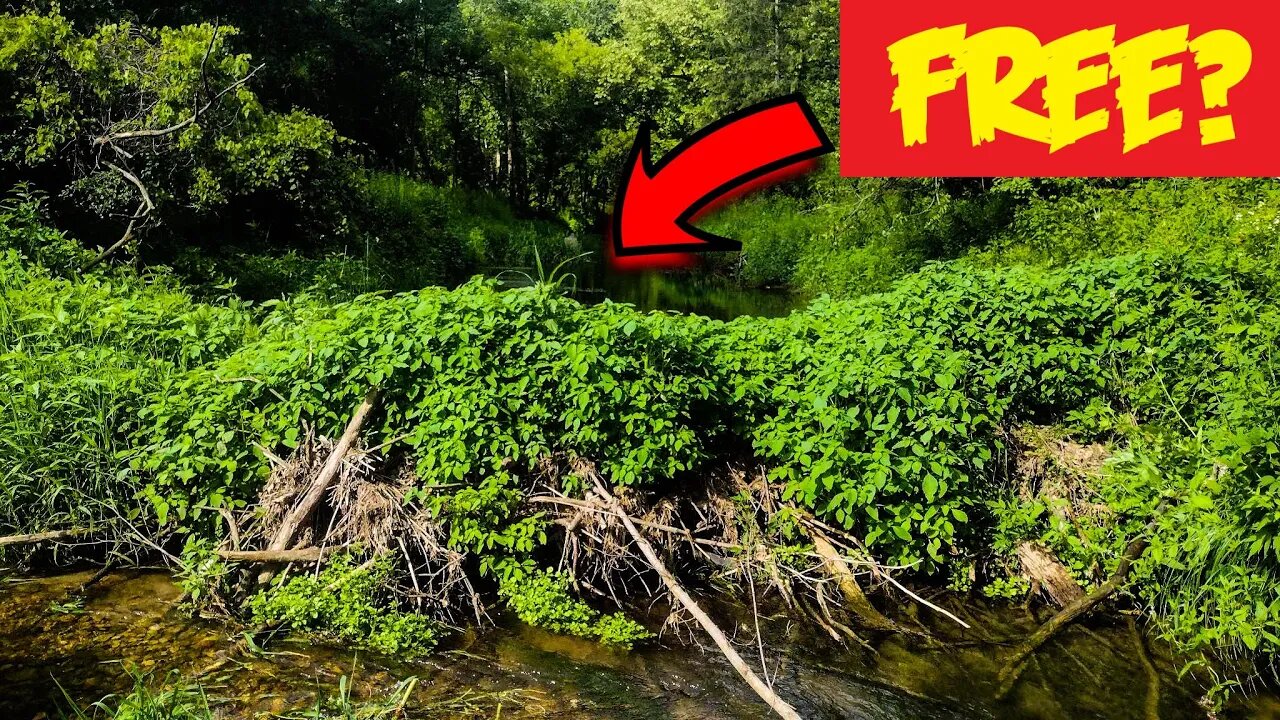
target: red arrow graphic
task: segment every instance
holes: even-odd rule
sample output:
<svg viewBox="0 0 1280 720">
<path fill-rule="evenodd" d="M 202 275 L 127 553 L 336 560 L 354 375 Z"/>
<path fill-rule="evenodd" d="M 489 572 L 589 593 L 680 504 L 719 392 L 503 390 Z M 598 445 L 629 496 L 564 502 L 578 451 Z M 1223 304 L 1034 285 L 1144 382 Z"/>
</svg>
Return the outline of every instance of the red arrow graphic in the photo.
<svg viewBox="0 0 1280 720">
<path fill-rule="evenodd" d="M 741 243 L 700 230 L 691 224 L 700 211 L 731 192 L 771 174 L 832 152 L 834 148 L 802 95 L 792 95 L 761 103 L 722 119 L 698 132 L 664 157 L 655 167 L 650 160 L 652 124 L 646 123 L 639 132 L 617 195 L 612 229 L 615 254 L 620 257 L 676 252 L 699 252 L 741 249 Z"/>
</svg>

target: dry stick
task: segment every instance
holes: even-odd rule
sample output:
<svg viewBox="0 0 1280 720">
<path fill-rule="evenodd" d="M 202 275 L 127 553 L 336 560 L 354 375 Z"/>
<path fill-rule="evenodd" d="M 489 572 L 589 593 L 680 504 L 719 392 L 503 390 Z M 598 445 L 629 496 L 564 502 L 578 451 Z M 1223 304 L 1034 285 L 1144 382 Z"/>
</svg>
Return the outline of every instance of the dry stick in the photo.
<svg viewBox="0 0 1280 720">
<path fill-rule="evenodd" d="M 779 716 L 788 720 L 801 720 L 801 716 L 756 675 L 733 647 L 724 634 L 684 589 L 661 561 L 653 548 L 622 509 L 618 502 L 606 489 L 598 477 L 593 477 L 596 490 L 612 511 L 616 513 L 648 562 L 672 594 L 694 618 L 712 639 L 734 668 L 747 683 Z"/>
<path fill-rule="evenodd" d="M 815 586 L 815 596 L 819 609 L 827 624 L 839 631 L 840 635 L 856 642 L 873 655 L 879 654 L 870 644 L 859 636 L 850 628 L 835 619 L 827 604 L 825 586 L 820 583 Z"/>
<path fill-rule="evenodd" d="M 233 562 L 260 563 L 268 564 L 273 563 L 281 564 L 297 562 L 319 562 L 323 557 L 325 553 L 324 549 L 317 547 L 275 551 L 254 551 L 220 550 L 217 554 L 221 559 Z"/>
<path fill-rule="evenodd" d="M 679 536 L 694 545 L 739 552 L 749 550 L 746 546 L 696 537 L 686 528 L 679 527 L 652 522 L 632 517 L 632 521 L 639 527 Z M 561 497 L 541 495 L 527 498 L 526 502 L 537 504 L 545 504 L 570 507 L 609 517 L 621 517 L 618 514 L 589 502 Z M 852 564 L 865 565 L 876 571 L 877 567 L 873 562 L 863 562 L 843 556 L 839 556 L 846 566 Z M 568 535 L 580 524 L 580 520 L 560 524 Z M 807 557 L 822 559 L 819 553 L 800 553 Z"/>
<path fill-rule="evenodd" d="M 1155 530 L 1160 517 L 1167 505 L 1167 501 L 1161 503 L 1141 534 L 1128 545 L 1111 577 L 1091 593 L 1068 605 L 1047 621 L 1017 649 L 1000 674 L 997 698 L 1004 698 L 1010 692 L 1022 673 L 1027 658 L 1046 642 L 1079 617 L 1088 613 L 1105 600 L 1124 584 L 1135 561 L 1140 558 L 1147 548 L 1149 535 Z"/>
<path fill-rule="evenodd" d="M 87 271 L 95 267 L 110 257 L 121 248 L 125 246 L 134 236 L 134 230 L 137 219 L 135 218 L 130 220 L 121 238 L 112 245 L 103 251 L 85 266 L 82 270 Z"/>
<path fill-rule="evenodd" d="M 285 551 L 293 541 L 301 526 L 310 516 L 336 477 L 346 455 L 357 439 L 361 427 L 378 399 L 379 390 L 371 389 L 356 410 L 343 433 L 320 472 L 278 529 L 267 549 L 273 552 Z M 274 571 L 268 570 L 260 574 L 258 581 L 261 585 L 269 582 L 274 575 Z"/>
<path fill-rule="evenodd" d="M 124 246 L 133 238 L 135 229 L 139 220 L 143 220 L 153 212 L 154 204 L 146 187 L 136 175 L 110 161 L 104 164 L 123 177 L 135 186 L 139 192 L 142 201 L 129 222 L 121 238 L 97 256 L 82 268 L 86 272 L 103 262 Z"/>
<path fill-rule="evenodd" d="M 51 531 L 41 533 L 0 537 L 0 546 L 23 545 L 74 538 L 88 534 L 89 530 L 85 529 L 73 529 L 69 530 Z"/>
<path fill-rule="evenodd" d="M 142 202 L 138 209 L 133 216 L 135 220 L 151 213 L 155 207 L 148 190 L 143 182 L 133 173 L 120 166 L 108 161 L 103 163 L 109 168 L 119 174 L 136 187 L 140 194 Z"/>
<path fill-rule="evenodd" d="M 902 592 L 921 604 L 932 609 L 942 615 L 954 621 L 966 630 L 971 629 L 971 625 L 961 619 L 957 616 L 938 605 L 927 600 L 909 589 L 886 572 L 881 575 Z"/>
</svg>

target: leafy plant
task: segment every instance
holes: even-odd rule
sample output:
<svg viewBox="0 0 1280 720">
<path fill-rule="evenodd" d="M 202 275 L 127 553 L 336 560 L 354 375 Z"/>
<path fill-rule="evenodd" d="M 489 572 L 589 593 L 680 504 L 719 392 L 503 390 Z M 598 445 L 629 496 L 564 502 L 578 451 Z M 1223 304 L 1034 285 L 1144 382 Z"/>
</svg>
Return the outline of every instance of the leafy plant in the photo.
<svg viewBox="0 0 1280 720">
<path fill-rule="evenodd" d="M 629 649 L 637 642 L 654 637 L 644 627 L 621 613 L 603 615 L 572 595 L 570 588 L 571 579 L 566 575 L 549 571 L 536 571 L 504 582 L 500 589 L 500 594 L 514 613 L 525 623 L 554 632 L 599 640 L 603 643 Z"/>
<path fill-rule="evenodd" d="M 108 696 L 83 709 L 64 693 L 69 709 L 62 717 L 73 720 L 213 720 L 214 716 L 203 689 L 173 672 L 161 682 L 157 682 L 150 676 L 135 669 L 127 669 L 133 683 L 133 690 L 123 695 Z"/>
<path fill-rule="evenodd" d="M 281 584 L 261 591 L 249 599 L 247 607 L 255 622 L 309 632 L 365 647 L 384 654 L 411 657 L 427 652 L 436 644 L 437 630 L 433 623 L 423 616 L 400 611 L 388 604 L 384 593 L 391 576 L 391 565 L 385 558 L 358 566 L 350 555 L 338 555 L 329 560 L 327 565 L 317 573 L 292 576 Z"/>
</svg>

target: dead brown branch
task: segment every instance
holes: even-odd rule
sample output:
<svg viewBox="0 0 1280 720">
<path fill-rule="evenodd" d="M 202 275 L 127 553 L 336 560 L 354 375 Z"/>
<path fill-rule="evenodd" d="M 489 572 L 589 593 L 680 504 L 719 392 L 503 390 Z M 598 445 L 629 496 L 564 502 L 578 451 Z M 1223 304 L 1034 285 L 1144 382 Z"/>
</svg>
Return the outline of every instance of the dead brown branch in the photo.
<svg viewBox="0 0 1280 720">
<path fill-rule="evenodd" d="M 276 552 L 286 550 L 294 540 L 300 528 L 310 517 L 332 483 L 340 468 L 346 455 L 358 437 L 361 427 L 379 397 L 379 391 L 374 389 L 369 391 L 355 411 L 347 426 L 322 469 L 280 525 L 268 546 L 267 550 Z M 259 575 L 259 584 L 266 584 L 274 574 L 269 570 Z"/>
<path fill-rule="evenodd" d="M 1018 546 L 1016 553 L 1022 568 L 1022 574 L 1030 580 L 1034 586 L 1060 608 L 1079 600 L 1084 594 L 1078 583 L 1072 578 L 1067 569 L 1048 549 L 1037 543 L 1025 542 Z"/>
<path fill-rule="evenodd" d="M 103 262 L 128 243 L 134 237 L 134 231 L 137 219 L 133 218 L 129 222 L 121 238 L 105 250 L 84 266 L 83 270 L 87 271 L 95 267 Z"/>
<path fill-rule="evenodd" d="M 712 639 L 734 668 L 753 690 L 779 716 L 787 720 L 800 720 L 800 716 L 793 707 L 776 694 L 747 664 L 724 634 L 698 605 L 662 562 L 653 548 L 626 514 L 619 503 L 608 491 L 598 476 L 592 474 L 591 479 L 599 496 L 609 509 L 616 513 L 641 552 L 671 594 Z"/>
<path fill-rule="evenodd" d="M 845 605 L 864 627 L 874 630 L 888 632 L 900 632 L 901 628 L 872 605 L 858 584 L 853 573 L 822 530 L 810 523 L 805 523 L 806 529 L 817 553 L 822 557 L 825 569 L 835 581 L 845 601 Z"/>
<path fill-rule="evenodd" d="M 266 564 L 313 563 L 321 561 L 326 553 L 326 549 L 315 547 L 275 551 L 250 551 L 222 550 L 218 551 L 218 556 L 224 560 L 232 562 L 259 563 Z"/>
<path fill-rule="evenodd" d="M 7 546 L 24 545 L 72 539 L 89 534 L 89 529 L 69 529 L 56 531 L 0 537 L 0 547 Z"/>
</svg>

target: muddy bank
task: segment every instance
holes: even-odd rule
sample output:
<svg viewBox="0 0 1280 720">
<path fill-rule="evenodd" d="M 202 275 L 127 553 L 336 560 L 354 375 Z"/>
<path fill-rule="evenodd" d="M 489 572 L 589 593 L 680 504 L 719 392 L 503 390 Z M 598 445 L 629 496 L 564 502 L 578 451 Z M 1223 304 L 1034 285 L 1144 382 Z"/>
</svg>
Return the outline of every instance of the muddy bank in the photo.
<svg viewBox="0 0 1280 720">
<path fill-rule="evenodd" d="M 55 717 L 62 690 L 82 702 L 128 688 L 125 664 L 162 676 L 171 671 L 199 678 L 226 717 L 268 716 L 307 707 L 333 691 L 342 675 L 354 676 L 358 694 L 384 693 L 402 677 L 421 678 L 408 709 L 410 717 L 458 717 L 432 709 L 442 701 L 469 694 L 480 709 L 477 717 L 493 717 L 500 702 L 502 718 L 568 718 L 759 720 L 766 712 L 719 655 L 691 648 L 659 645 L 627 653 L 517 625 L 464 636 L 428 660 L 410 664 L 293 639 L 272 643 L 265 654 L 233 651 L 236 637 L 222 625 L 192 620 L 174 608 L 180 593 L 163 573 L 115 573 L 91 590 L 83 603 L 68 602 L 88 574 L 7 582 L 0 589 L 0 717 L 33 718 L 43 712 Z M 1032 630 L 1036 619 L 1019 609 L 995 609 L 974 605 L 958 609 L 996 645 L 974 644 L 923 652 L 890 639 L 876 653 L 838 651 L 803 637 L 784 619 L 766 620 L 767 656 L 776 687 L 806 718 L 910 720 L 962 718 L 1105 718 L 1147 720 L 1153 706 L 1164 720 L 1206 717 L 1195 681 L 1175 677 L 1176 663 L 1158 643 L 1146 640 L 1146 663 L 1124 618 L 1072 628 L 1038 655 L 1011 699 L 998 704 L 992 699 L 1005 639 L 1013 640 Z M 1280 702 L 1264 696 L 1227 714 L 1236 717 L 1280 718 Z M 1160 683 L 1158 699 L 1151 695 L 1153 670 Z M 742 651 L 754 659 L 759 652 L 747 645 Z M 739 639 L 752 637 L 747 628 L 740 627 Z"/>
</svg>

